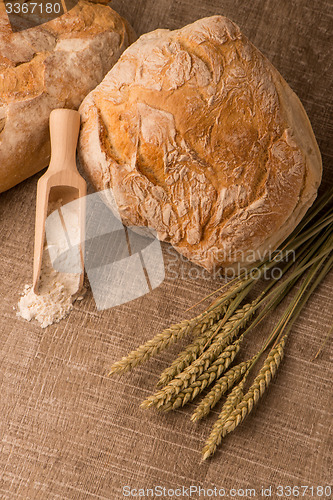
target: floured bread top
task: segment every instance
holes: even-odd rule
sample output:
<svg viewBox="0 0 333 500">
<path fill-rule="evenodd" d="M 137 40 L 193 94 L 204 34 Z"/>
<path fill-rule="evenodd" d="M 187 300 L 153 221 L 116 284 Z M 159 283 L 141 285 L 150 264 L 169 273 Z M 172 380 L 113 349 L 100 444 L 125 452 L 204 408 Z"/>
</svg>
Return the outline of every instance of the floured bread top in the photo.
<svg viewBox="0 0 333 500">
<path fill-rule="evenodd" d="M 77 109 L 85 96 L 99 84 L 121 54 L 135 38 L 133 31 L 125 20 L 108 6 L 79 0 L 73 9 L 53 20 L 29 29 L 13 32 L 4 5 L 0 3 L 0 193 L 10 188 L 48 165 L 50 157 L 50 142 L 48 125 L 50 112 L 56 108 L 64 108 Z"/>
<path fill-rule="evenodd" d="M 91 47 L 92 41 L 99 35 L 104 35 L 107 31 L 110 38 L 114 38 L 114 48 L 118 48 L 122 41 L 121 38 L 127 37 L 127 26 L 122 18 L 110 8 L 83 0 L 79 0 L 76 6 L 65 14 L 53 20 L 39 26 L 18 32 L 13 32 L 7 15 L 0 12 L 0 103 L 4 105 L 12 101 L 24 100 L 40 94 L 44 91 L 49 91 L 50 80 L 53 79 L 53 93 L 59 98 L 60 91 L 68 93 L 62 97 L 67 99 L 73 90 L 69 88 L 61 88 L 61 83 L 69 85 L 67 81 L 61 82 L 61 76 L 63 77 L 70 63 L 77 66 L 77 75 L 72 74 L 72 84 L 79 87 L 79 82 L 74 81 L 76 77 L 87 78 L 82 67 L 78 65 L 77 53 L 90 48 L 90 56 L 95 60 L 96 68 L 101 73 L 100 60 L 103 56 L 105 65 L 109 65 L 107 61 L 113 54 L 101 54 L 96 50 L 98 45 L 105 43 L 103 38 L 96 39 L 95 43 L 96 47 Z M 71 61 L 67 60 L 68 51 L 73 53 Z M 65 67 L 60 65 L 65 62 Z"/>
<path fill-rule="evenodd" d="M 210 271 L 216 266 L 226 266 L 260 257 L 287 237 L 313 202 L 321 179 L 321 157 L 309 122 L 301 103 L 274 67 L 246 38 L 235 24 L 220 15 L 203 19 L 176 31 L 160 30 L 144 35 L 127 49 L 99 86 L 86 97 L 80 108 L 83 123 L 80 138 L 80 160 L 95 187 L 100 190 L 112 188 L 123 222 L 128 225 L 148 226 L 156 230 L 161 239 L 170 242 L 181 254 Z"/>
</svg>

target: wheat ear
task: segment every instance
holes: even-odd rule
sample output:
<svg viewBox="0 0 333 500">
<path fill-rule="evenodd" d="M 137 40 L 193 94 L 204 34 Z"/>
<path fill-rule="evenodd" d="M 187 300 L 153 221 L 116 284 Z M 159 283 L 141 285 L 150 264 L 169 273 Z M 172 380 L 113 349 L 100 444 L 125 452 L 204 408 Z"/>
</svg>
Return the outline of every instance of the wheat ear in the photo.
<svg viewBox="0 0 333 500">
<path fill-rule="evenodd" d="M 199 420 L 208 415 L 211 410 L 217 403 L 225 393 L 233 387 L 235 383 L 239 381 L 240 379 L 246 372 L 253 362 L 255 358 L 243 362 L 233 367 L 226 372 L 224 376 L 217 380 L 215 384 L 208 394 L 204 397 L 192 415 L 191 420 L 195 422 Z"/>
<path fill-rule="evenodd" d="M 287 333 L 271 350 L 263 366 L 254 381 L 245 395 L 243 393 L 243 388 L 245 379 L 238 385 L 233 390 L 222 409 L 220 414 L 202 451 L 204 460 L 214 454 L 217 447 L 225 436 L 236 428 L 246 417 L 252 410 L 266 390 L 272 378 L 275 374 L 282 360 L 287 337 Z"/>
<path fill-rule="evenodd" d="M 233 361 L 239 350 L 239 345 L 237 345 L 235 349 L 234 346 L 228 346 L 209 368 L 206 372 L 202 373 L 190 386 L 184 389 L 169 400 L 166 404 L 160 405 L 158 407 L 165 411 L 173 410 L 185 405 L 188 402 L 194 400 L 196 396 L 200 394 L 206 387 L 213 383 L 215 379 L 225 372 Z"/>
<path fill-rule="evenodd" d="M 194 384 L 194 383 L 202 373 L 206 372 L 219 355 L 225 350 L 224 355 L 227 359 L 232 359 L 227 365 L 224 365 L 224 369 L 217 372 L 218 368 L 214 368 L 218 377 L 228 367 L 238 352 L 240 347 L 241 337 L 238 341 L 231 345 L 232 340 L 237 336 L 239 332 L 246 324 L 254 312 L 253 304 L 257 301 L 247 304 L 235 312 L 224 325 L 221 329 L 215 336 L 210 346 L 196 359 L 180 373 L 177 374 L 164 388 L 148 398 L 141 405 L 144 409 L 154 405 L 158 408 L 167 404 L 178 394 Z M 218 331 L 220 326 L 217 324 L 213 326 Z"/>
<path fill-rule="evenodd" d="M 199 336 L 184 350 L 168 368 L 163 371 L 157 383 L 157 386 L 164 386 L 168 384 L 173 378 L 184 370 L 188 366 L 200 356 L 204 349 L 212 340 L 214 335 L 219 329 L 218 323 L 213 323 L 210 327 Z"/>
<path fill-rule="evenodd" d="M 207 349 L 204 357 L 206 361 L 204 369 L 208 367 L 211 361 L 215 357 L 228 345 L 232 342 L 242 328 L 248 323 L 255 312 L 254 307 L 257 304 L 258 298 L 251 303 L 246 304 L 235 312 L 224 325 L 220 329 L 219 322 L 215 323 L 184 350 L 168 368 L 163 371 L 157 384 L 159 386 L 166 386 L 173 378 L 179 374 L 192 363 L 201 356 L 207 346 L 211 345 L 210 350 Z"/>
<path fill-rule="evenodd" d="M 228 303 L 225 299 L 224 303 L 220 303 L 213 309 L 205 311 L 194 318 L 190 320 L 185 320 L 168 328 L 134 350 L 120 360 L 113 364 L 110 370 L 109 375 L 116 373 L 123 373 L 146 361 L 151 357 L 159 353 L 160 351 L 179 340 L 191 334 L 195 335 L 202 334 L 212 326 L 226 311 Z"/>
<path fill-rule="evenodd" d="M 193 364 L 178 375 L 165 387 L 142 402 L 141 407 L 146 408 L 153 406 L 167 410 L 177 408 L 196 396 L 202 390 L 218 376 L 226 370 L 232 362 L 240 349 L 240 344 L 243 339 L 241 338 L 227 347 L 215 362 L 203 373 L 202 365 L 193 366 Z M 168 403 L 172 403 L 172 408 Z"/>
</svg>

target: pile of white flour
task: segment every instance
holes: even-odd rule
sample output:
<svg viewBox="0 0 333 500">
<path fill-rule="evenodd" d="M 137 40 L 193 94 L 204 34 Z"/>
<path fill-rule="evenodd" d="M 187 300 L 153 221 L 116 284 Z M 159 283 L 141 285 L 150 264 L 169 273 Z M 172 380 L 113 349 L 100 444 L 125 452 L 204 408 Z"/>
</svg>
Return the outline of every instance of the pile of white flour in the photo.
<svg viewBox="0 0 333 500">
<path fill-rule="evenodd" d="M 46 231 L 47 237 L 44 247 L 38 291 L 38 295 L 34 293 L 32 285 L 26 285 L 18 306 L 18 315 L 29 321 L 33 319 L 37 320 L 43 328 L 57 322 L 66 317 L 73 307 L 73 302 L 84 297 L 79 296 L 79 290 L 81 262 L 79 252 L 79 230 L 78 205 L 74 201 L 61 208 L 61 199 L 49 206 L 49 213 L 53 215 L 46 220 Z M 73 247 L 74 251 L 67 253 L 67 260 L 59 261 L 69 248 L 69 245 Z M 57 271 L 52 264 L 58 256 L 58 262 Z"/>
</svg>

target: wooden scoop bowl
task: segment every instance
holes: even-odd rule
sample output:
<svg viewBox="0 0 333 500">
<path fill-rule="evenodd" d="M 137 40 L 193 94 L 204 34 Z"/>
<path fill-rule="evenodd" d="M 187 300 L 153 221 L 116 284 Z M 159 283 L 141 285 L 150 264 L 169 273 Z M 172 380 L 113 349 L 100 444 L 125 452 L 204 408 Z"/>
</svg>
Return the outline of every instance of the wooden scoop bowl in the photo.
<svg viewBox="0 0 333 500">
<path fill-rule="evenodd" d="M 48 212 L 48 204 L 62 199 L 61 204 L 64 205 L 79 198 L 78 205 L 78 215 L 81 247 L 80 250 L 82 271 L 80 276 L 79 289 L 82 287 L 84 275 L 83 250 L 85 218 L 85 207 L 84 202 L 87 189 L 86 182 L 78 172 L 76 165 L 76 149 L 80 125 L 80 115 L 77 111 L 65 109 L 54 109 L 50 115 L 51 159 L 47 172 L 38 180 L 37 189 L 34 254 L 33 271 L 33 289 L 36 294 L 38 293 L 38 286 L 41 270 L 45 236 L 45 223 Z"/>
</svg>

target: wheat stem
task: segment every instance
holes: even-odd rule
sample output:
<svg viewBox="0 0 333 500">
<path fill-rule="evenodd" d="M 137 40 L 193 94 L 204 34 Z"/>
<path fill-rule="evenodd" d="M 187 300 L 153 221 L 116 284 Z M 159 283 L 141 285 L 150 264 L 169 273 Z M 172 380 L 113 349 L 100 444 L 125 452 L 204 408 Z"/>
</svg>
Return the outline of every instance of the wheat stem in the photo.
<svg viewBox="0 0 333 500">
<path fill-rule="evenodd" d="M 297 318 L 309 298 L 315 289 L 322 280 L 333 267 L 333 254 L 327 261 L 327 252 L 321 252 L 322 257 L 320 261 L 316 260 L 307 276 L 295 297 L 274 329 L 273 333 L 265 344 L 248 370 L 248 372 L 239 386 L 236 386 L 224 406 L 218 419 L 215 424 L 203 450 L 203 459 L 207 459 L 210 456 L 215 453 L 217 447 L 225 436 L 236 428 L 246 417 L 257 403 L 267 388 L 272 378 L 275 374 L 280 364 L 283 357 L 285 344 L 293 323 Z M 241 397 L 245 379 L 262 353 L 275 339 L 277 339 L 275 344 L 271 350 L 262 368 L 246 394 Z M 322 246 L 330 248 L 332 237 L 331 235 Z M 288 325 L 286 333 L 284 331 Z M 280 338 L 283 332 L 284 336 Z"/>
<path fill-rule="evenodd" d="M 329 188 L 323 195 L 318 198 L 307 212 L 303 219 L 285 241 L 283 245 L 279 250 L 282 250 L 292 243 L 305 227 L 311 222 L 311 230 L 318 222 L 313 223 L 313 220 L 316 215 L 333 200 L 333 188 Z M 323 219 L 321 218 L 318 220 L 320 221 Z"/>
<path fill-rule="evenodd" d="M 286 309 L 264 346 L 258 354 L 261 355 L 275 339 L 281 336 L 286 326 L 290 329 L 292 325 L 297 319 L 303 308 L 315 289 L 330 270 L 333 264 L 333 254 L 327 261 L 327 253 L 324 251 L 318 255 L 322 255 L 321 260 L 317 260 L 312 266 L 306 277 L 295 296 Z M 330 248 L 333 241 L 333 235 L 323 234 L 324 238 L 321 238 L 321 246 Z M 299 278 L 295 278 L 296 281 Z"/>
</svg>

